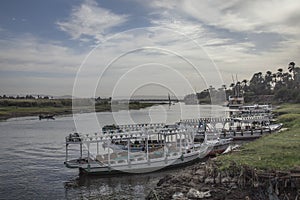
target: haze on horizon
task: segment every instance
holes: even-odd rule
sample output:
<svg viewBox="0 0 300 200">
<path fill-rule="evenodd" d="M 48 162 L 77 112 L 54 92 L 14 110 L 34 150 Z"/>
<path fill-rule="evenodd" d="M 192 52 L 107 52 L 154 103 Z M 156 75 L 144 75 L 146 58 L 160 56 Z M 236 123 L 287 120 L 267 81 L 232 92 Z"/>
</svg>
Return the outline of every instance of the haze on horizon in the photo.
<svg viewBox="0 0 300 200">
<path fill-rule="evenodd" d="M 44 94 L 57 96 L 70 95 L 88 97 L 94 96 L 109 97 L 144 96 L 142 95 L 163 96 L 169 93 L 175 96 L 180 96 L 202 90 L 210 86 L 219 87 L 223 84 L 229 85 L 232 81 L 232 75 L 238 75 L 239 80 L 250 79 L 253 73 L 258 72 L 275 71 L 279 68 L 286 70 L 289 62 L 293 61 L 298 65 L 300 52 L 300 2 L 296 0 L 252 1 L 235 0 L 231 1 L 177 1 L 155 0 L 151 1 L 129 0 L 120 1 L 88 0 L 19 1 L 15 0 L 5 0 L 0 2 L 0 85 L 0 95 L 7 94 Z"/>
</svg>

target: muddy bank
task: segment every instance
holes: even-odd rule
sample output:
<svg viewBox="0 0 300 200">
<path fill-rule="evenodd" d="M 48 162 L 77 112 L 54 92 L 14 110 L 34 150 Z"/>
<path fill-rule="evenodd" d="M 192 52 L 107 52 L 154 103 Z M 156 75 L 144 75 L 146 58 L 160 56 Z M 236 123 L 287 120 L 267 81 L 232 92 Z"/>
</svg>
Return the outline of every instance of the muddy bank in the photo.
<svg viewBox="0 0 300 200">
<path fill-rule="evenodd" d="M 165 176 L 158 182 L 156 187 L 151 191 L 147 197 L 148 200 L 169 199 L 241 199 L 258 200 L 269 199 L 273 200 L 282 199 L 300 199 L 300 169 L 296 169 L 289 172 L 285 172 L 259 171 L 245 167 L 237 166 L 234 163 L 225 170 L 220 170 L 220 165 L 213 160 L 209 160 L 207 163 L 197 164 L 187 167 L 175 174 Z"/>
</svg>

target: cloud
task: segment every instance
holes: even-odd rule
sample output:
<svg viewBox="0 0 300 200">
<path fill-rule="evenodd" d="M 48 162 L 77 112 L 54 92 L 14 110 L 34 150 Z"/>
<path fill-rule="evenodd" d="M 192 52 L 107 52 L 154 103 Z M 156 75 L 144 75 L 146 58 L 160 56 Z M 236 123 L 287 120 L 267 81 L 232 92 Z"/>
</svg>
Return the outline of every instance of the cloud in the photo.
<svg viewBox="0 0 300 200">
<path fill-rule="evenodd" d="M 101 78 L 100 91 L 111 91 L 119 79 L 126 73 L 127 80 L 127 84 L 122 84 L 125 88 L 146 80 L 150 81 L 149 78 L 156 82 L 160 79 L 169 83 L 177 83 L 177 87 L 179 95 L 183 95 L 188 92 L 192 92 L 190 88 L 202 88 L 211 85 L 220 85 L 223 83 L 218 74 L 217 70 L 204 49 L 200 46 L 192 39 L 182 33 L 166 27 L 151 27 L 153 28 L 134 29 L 126 32 L 120 33 L 116 35 L 100 45 L 98 49 L 94 50 L 81 70 L 81 74 L 84 75 L 82 79 L 77 79 L 83 84 L 85 88 L 91 88 L 89 92 L 87 89 L 84 91 L 92 93 L 94 85 L 87 85 Z M 179 84 L 177 78 L 164 70 L 160 71 L 154 69 L 161 69 L 163 66 L 167 66 L 171 69 L 177 72 L 187 79 L 192 87 L 188 88 L 183 86 L 183 84 Z M 135 66 L 145 65 L 138 74 L 131 71 Z M 107 64 L 111 63 L 106 71 L 104 71 L 105 62 Z M 102 68 L 98 65 L 94 64 L 98 62 L 104 63 Z M 129 90 L 123 90 L 123 97 Z M 221 44 L 222 40 L 214 41 Z M 199 35 L 202 29 L 199 26 Z M 85 78 L 90 74 L 90 79 Z M 195 26 L 191 23 L 191 28 Z M 160 68 L 155 68 L 158 64 Z M 179 21 L 176 26 L 180 25 Z M 190 28 L 185 29 L 190 31 Z M 183 32 L 188 34 L 188 31 Z M 197 38 L 197 35 L 193 35 Z M 115 62 L 111 62 L 115 59 Z"/>
<path fill-rule="evenodd" d="M 18 71 L 47 72 L 70 72 L 74 73 L 79 65 L 81 61 L 84 57 L 71 49 L 56 41 L 45 41 L 31 35 L 24 35 L 17 37 L 12 37 L 9 39 L 4 40 L 0 40 L 0 62 L 1 66 L 0 70 Z"/>
<path fill-rule="evenodd" d="M 69 18 L 63 21 L 58 21 L 57 24 L 60 30 L 64 31 L 70 35 L 74 39 L 81 39 L 86 40 L 85 37 L 88 36 L 101 41 L 105 35 L 107 35 L 112 28 L 118 26 L 122 24 L 128 20 L 128 15 L 118 15 L 105 8 L 101 8 L 96 1 L 92 0 L 85 0 L 84 3 L 77 7 L 73 8 L 72 12 L 69 17 Z"/>
<path fill-rule="evenodd" d="M 149 6 L 148 21 L 158 29 L 152 29 L 147 33 L 137 30 L 121 33 L 117 33 L 117 36 L 113 36 L 117 27 L 130 20 L 128 15 L 118 15 L 100 6 L 94 1 L 86 1 L 78 7 L 73 8 L 69 18 L 64 21 L 56 22 L 60 29 L 67 32 L 74 39 L 89 41 L 89 36 L 101 42 L 105 38 L 111 38 L 106 42 L 101 44 L 95 52 L 96 56 L 89 57 L 88 63 L 89 67 L 83 78 L 88 82 L 100 73 L 109 61 L 121 55 L 125 52 L 142 47 L 157 47 L 179 53 L 187 57 L 202 70 L 207 70 L 213 63 L 207 64 L 211 57 L 218 65 L 227 83 L 233 73 L 239 73 L 247 79 L 254 71 L 280 63 L 279 58 L 284 60 L 283 56 L 288 56 L 289 52 L 295 49 L 292 42 L 270 39 L 274 43 L 273 48 L 260 49 L 257 40 L 243 39 L 254 34 L 262 34 L 262 38 L 270 36 L 263 33 L 273 32 L 277 34 L 292 33 L 297 32 L 297 27 L 293 27 L 297 22 L 294 11 L 297 3 L 291 2 L 292 6 L 283 4 L 279 1 L 256 1 L 250 2 L 237 0 L 228 2 L 214 1 L 216 2 L 180 1 L 155 1 L 143 2 L 143 6 Z M 105 83 L 102 88 L 108 95 L 110 86 L 121 76 L 135 66 L 142 64 L 155 62 L 169 66 L 176 70 L 186 69 L 182 73 L 196 86 L 198 82 L 195 73 L 180 60 L 176 59 L 167 53 L 159 50 L 147 49 L 147 51 L 140 51 L 131 53 L 121 58 L 104 76 Z M 201 50 L 194 48 L 194 42 L 198 44 Z M 266 12 L 271 5 L 275 11 Z M 276 16 L 276 12 L 281 8 L 279 13 L 283 17 Z M 284 31 L 278 32 L 279 27 L 285 27 Z M 132 77 L 132 79 L 128 84 L 132 84 L 136 78 Z M 208 84 L 213 84 L 213 79 L 210 79 Z M 164 75 L 168 79 L 173 79 L 167 75 Z M 143 73 L 138 78 L 143 79 Z M 276 56 L 276 60 L 271 57 Z M 208 78 L 212 75 L 207 74 Z"/>
<path fill-rule="evenodd" d="M 300 2 L 295 0 L 289 0 L 285 1 L 277 0 L 270 1 L 266 0 L 244 1 L 245 0 L 221 1 L 197 1 L 199 0 L 181 1 L 177 0 L 171 1 L 157 1 L 151 1 L 148 6 L 155 9 L 157 14 L 158 13 L 157 9 L 162 9 L 164 14 L 168 13 L 174 15 L 185 16 L 185 18 L 192 18 L 200 23 L 237 32 L 271 32 L 288 34 L 292 33 L 293 34 L 300 32 L 299 20 L 300 16 L 299 12 L 300 8 Z"/>
<path fill-rule="evenodd" d="M 225 1 L 199 1 L 195 0 L 185 1 L 173 0 L 175 1 L 159 0 L 154 0 L 145 5 L 150 11 L 151 22 L 155 25 L 169 28 L 185 33 L 199 43 L 216 63 L 219 67 L 226 82 L 230 84 L 230 78 L 232 73 L 237 73 L 246 78 L 250 78 L 253 72 L 257 71 L 272 70 L 277 70 L 278 66 L 284 66 L 290 60 L 297 60 L 297 55 L 299 51 L 300 28 L 299 24 L 300 20 L 300 2 L 293 0 L 282 1 L 278 0 L 270 1 L 265 0 L 261 1 L 247 1 L 241 0 Z"/>
<path fill-rule="evenodd" d="M 12 34 L 9 38 L 0 40 L 0 84 L 2 87 L 1 93 L 8 94 L 17 94 L 40 93 L 54 95 L 71 94 L 72 87 L 77 70 L 81 63 L 85 55 L 78 53 L 72 49 L 65 46 L 60 42 L 48 40 L 46 41 L 31 35 L 25 35 L 12 37 Z"/>
</svg>

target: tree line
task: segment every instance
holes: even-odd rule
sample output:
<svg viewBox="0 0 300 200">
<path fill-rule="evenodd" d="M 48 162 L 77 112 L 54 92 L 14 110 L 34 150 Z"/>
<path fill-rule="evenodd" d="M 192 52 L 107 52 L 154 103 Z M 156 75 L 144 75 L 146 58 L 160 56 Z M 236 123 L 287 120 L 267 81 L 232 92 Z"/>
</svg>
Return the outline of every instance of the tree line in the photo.
<svg viewBox="0 0 300 200">
<path fill-rule="evenodd" d="M 195 94 L 197 98 L 200 102 L 211 103 L 207 101 L 213 96 L 220 96 L 225 93 L 227 98 L 230 96 L 244 96 L 245 102 L 249 103 L 253 102 L 262 103 L 268 102 L 269 103 L 281 103 L 283 102 L 300 103 L 300 68 L 296 66 L 295 62 L 290 62 L 285 71 L 283 68 L 279 68 L 276 72 L 266 71 L 265 73 L 259 72 L 254 73 L 250 80 L 245 79 L 242 81 L 238 81 L 231 83 L 228 88 L 225 84 L 220 88 L 216 89 L 211 86 L 209 88 Z M 188 97 L 189 95 L 185 96 Z"/>
</svg>

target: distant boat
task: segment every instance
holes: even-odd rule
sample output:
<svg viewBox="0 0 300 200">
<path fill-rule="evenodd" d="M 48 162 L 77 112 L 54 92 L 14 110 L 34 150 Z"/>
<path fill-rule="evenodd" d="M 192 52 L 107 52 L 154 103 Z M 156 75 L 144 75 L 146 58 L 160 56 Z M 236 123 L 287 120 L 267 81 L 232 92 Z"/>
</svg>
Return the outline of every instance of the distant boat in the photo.
<svg viewBox="0 0 300 200">
<path fill-rule="evenodd" d="M 232 95 L 228 97 L 228 107 L 231 109 L 237 109 L 242 106 L 243 106 L 245 102 L 244 101 L 243 92 L 241 90 L 240 81 L 239 83 L 238 79 L 236 74 L 236 83 L 235 81 L 233 76 L 232 75 L 233 85 L 233 93 Z"/>
<path fill-rule="evenodd" d="M 46 119 L 50 119 L 55 120 L 54 115 L 39 115 L 39 120 Z"/>
<path fill-rule="evenodd" d="M 230 109 L 237 109 L 244 105 L 244 97 L 242 96 L 229 96 L 228 100 L 228 104 L 227 104 Z"/>
</svg>

